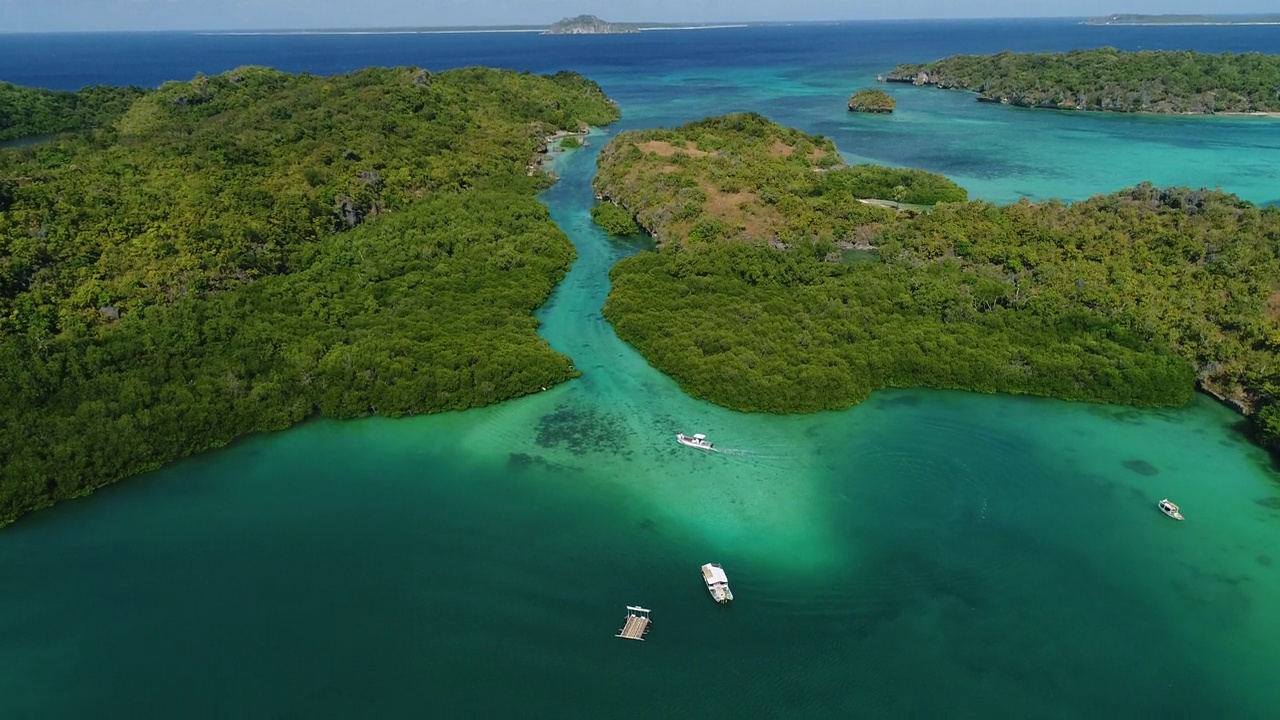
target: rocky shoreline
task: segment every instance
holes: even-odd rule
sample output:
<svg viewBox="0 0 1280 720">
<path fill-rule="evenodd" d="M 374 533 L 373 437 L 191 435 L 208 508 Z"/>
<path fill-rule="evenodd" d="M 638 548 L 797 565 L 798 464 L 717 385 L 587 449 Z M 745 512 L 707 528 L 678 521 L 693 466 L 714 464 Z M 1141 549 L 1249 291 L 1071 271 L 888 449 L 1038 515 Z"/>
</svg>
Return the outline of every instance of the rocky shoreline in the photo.
<svg viewBox="0 0 1280 720">
<path fill-rule="evenodd" d="M 974 93 L 977 102 L 1005 105 L 1033 109 L 1047 109 L 1092 112 L 1114 112 L 1118 113 L 1197 116 L 1280 118 L 1280 111 L 1218 111 L 1206 105 L 1212 98 L 1194 98 L 1180 104 L 1200 103 L 1201 110 L 1189 110 L 1178 107 L 1176 102 L 1160 101 L 1135 105 L 1134 99 L 1117 96 L 1098 97 L 1093 102 L 1086 91 L 1074 90 L 1063 91 L 1038 89 L 1012 93 L 994 93 L 983 87 L 972 87 L 962 81 L 939 72 L 931 72 L 916 65 L 897 68 L 878 78 L 881 82 L 933 87 L 944 90 L 960 90 Z"/>
<path fill-rule="evenodd" d="M 875 114 L 892 114 L 896 107 L 896 100 L 882 90 L 871 88 L 857 90 L 847 101 L 848 111 Z"/>
<path fill-rule="evenodd" d="M 558 130 L 545 134 L 542 128 L 535 128 L 535 133 L 543 132 L 538 144 L 535 154 L 531 156 L 527 166 L 527 172 L 529 176 L 541 173 L 555 177 L 555 173 L 550 169 L 554 161 L 553 153 L 559 150 L 558 143 L 566 138 L 572 137 L 585 138 L 590 134 L 591 128 L 583 124 L 577 131 Z M 583 139 L 582 146 L 586 146 L 587 142 Z"/>
</svg>

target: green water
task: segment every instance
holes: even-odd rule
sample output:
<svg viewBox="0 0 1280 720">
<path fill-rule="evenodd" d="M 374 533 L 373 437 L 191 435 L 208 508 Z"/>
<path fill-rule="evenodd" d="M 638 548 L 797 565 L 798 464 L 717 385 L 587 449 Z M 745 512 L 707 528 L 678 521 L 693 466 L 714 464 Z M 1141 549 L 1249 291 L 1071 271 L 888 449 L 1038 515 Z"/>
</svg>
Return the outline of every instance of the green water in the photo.
<svg viewBox="0 0 1280 720">
<path fill-rule="evenodd" d="M 575 267 L 540 315 L 548 341 L 574 358 L 584 377 L 536 396 L 480 410 L 411 419 L 310 423 L 288 432 L 255 437 L 27 518 L 0 534 L 0 707 L 5 717 L 324 716 L 704 717 L 967 716 L 1263 717 L 1280 705 L 1271 663 L 1280 651 L 1280 490 L 1265 457 L 1232 429 L 1238 418 L 1203 398 L 1184 410 L 1152 412 L 1029 399 L 927 391 L 887 391 L 846 412 L 793 417 L 743 415 L 691 400 L 618 339 L 601 317 L 609 266 L 641 245 L 602 237 L 587 215 L 595 147 L 565 154 L 545 202 L 580 251 Z M 1035 149 L 1036 122 L 1068 137 L 1081 119 L 1045 112 L 1009 139 L 1011 156 L 1028 168 L 1059 153 Z M 1099 127 L 1063 152 L 1062 196 L 1072 197 L 1104 152 Z M 977 195 L 1005 199 L 1048 179 L 994 172 L 966 179 Z M 710 560 L 724 564 L 738 599 L 728 608 L 711 603 L 697 569 Z M 614 639 L 628 603 L 653 608 L 654 628 L 645 644 Z M 1153 144 L 1128 152 L 1157 175 L 1192 175 Z M 705 432 L 725 452 L 710 456 L 675 444 L 674 431 Z M 1154 508 L 1166 495 L 1182 505 L 1188 520 L 1176 524 Z M 1217 165 L 1244 161 L 1234 148 L 1204 150 Z M 1169 130 L 1184 139 L 1198 131 L 1184 120 Z M 935 134 L 943 143 L 948 120 L 934 116 Z M 952 95 L 933 93 L 922 102 L 950 103 Z"/>
<path fill-rule="evenodd" d="M 579 245 L 580 260 L 542 314 L 547 339 L 577 359 L 583 378 L 532 398 L 475 411 L 411 419 L 311 423 L 287 433 L 256 437 L 28 518 L 0 537 L 0 695 L 13 716 L 288 715 L 410 714 L 557 716 L 602 711 L 621 718 L 718 714 L 779 718 L 804 713 L 965 715 L 999 707 L 1027 716 L 1136 715 L 1259 716 L 1280 703 L 1269 663 L 1279 650 L 1280 498 L 1264 457 L 1232 431 L 1235 416 L 1203 399 L 1183 411 L 1149 412 L 1039 400 L 921 391 L 884 392 L 850 411 L 798 417 L 744 416 L 689 399 L 617 339 L 599 315 L 610 265 L 637 246 L 600 237 L 586 215 L 593 158 L 588 149 L 562 158 L 563 182 L 546 196 L 555 218 Z M 644 645 L 614 639 L 626 604 L 654 608 L 654 628 Z M 715 606 L 702 588 L 698 565 L 724 563 L 738 599 L 728 608 Z M 706 432 L 725 452 L 714 457 L 676 445 L 675 430 Z M 1177 524 L 1156 512 L 1155 501 L 1167 495 L 1183 505 L 1189 520 Z"/>
</svg>

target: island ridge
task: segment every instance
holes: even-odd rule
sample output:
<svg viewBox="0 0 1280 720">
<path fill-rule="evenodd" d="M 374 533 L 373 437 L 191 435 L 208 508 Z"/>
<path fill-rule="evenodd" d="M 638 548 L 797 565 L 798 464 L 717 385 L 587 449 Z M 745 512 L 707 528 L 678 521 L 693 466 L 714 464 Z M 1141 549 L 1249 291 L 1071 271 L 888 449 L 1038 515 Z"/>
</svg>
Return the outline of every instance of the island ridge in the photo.
<svg viewBox="0 0 1280 720">
<path fill-rule="evenodd" d="M 543 34 L 559 35 L 572 34 L 627 34 L 640 32 L 640 26 L 636 24 L 607 22 L 593 15 L 585 14 L 570 18 L 565 18 L 553 24 L 545 30 Z"/>
</svg>

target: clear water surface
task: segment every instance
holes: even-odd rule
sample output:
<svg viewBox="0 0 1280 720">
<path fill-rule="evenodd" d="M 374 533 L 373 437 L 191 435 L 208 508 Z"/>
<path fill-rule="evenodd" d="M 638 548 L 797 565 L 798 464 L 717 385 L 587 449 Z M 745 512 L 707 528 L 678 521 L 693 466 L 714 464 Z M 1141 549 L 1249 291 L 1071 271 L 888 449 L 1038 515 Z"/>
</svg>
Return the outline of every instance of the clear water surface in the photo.
<svg viewBox="0 0 1280 720">
<path fill-rule="evenodd" d="M 1182 410 L 1156 411 L 938 391 L 886 391 L 850 411 L 791 417 L 744 415 L 692 400 L 618 339 L 600 316 L 611 264 L 643 247 L 602 237 L 588 217 L 598 133 L 589 147 L 558 158 L 562 181 L 543 198 L 578 248 L 579 260 L 540 314 L 545 338 L 574 358 L 584 377 L 540 395 L 484 409 L 402 420 L 324 421 L 245 440 L 27 518 L 0 533 L 0 716 L 13 717 L 511 715 L 519 717 L 797 717 L 801 716 L 1266 717 L 1280 705 L 1272 664 L 1280 644 L 1280 487 L 1264 455 L 1241 439 L 1233 414 L 1202 398 Z M 1090 115 L 983 106 L 961 93 L 892 86 L 900 110 L 889 118 L 848 115 L 843 99 L 894 64 L 965 52 L 1097 47 L 1280 51 L 1275 28 L 1089 27 L 1062 20 L 806 25 L 592 37 L 520 35 L 5 35 L 0 46 L 0 80 L 62 88 L 105 82 L 149 85 L 252 63 L 325 74 L 373 64 L 440 68 L 481 63 L 540 72 L 573 68 L 598 80 L 625 110 L 620 128 L 672 124 L 745 108 L 835 139 L 848 157 L 945 171 L 984 199 L 1078 198 L 1140 182 L 1219 186 L 1262 204 L 1280 199 L 1280 121 Z M 627 603 L 654 608 L 654 628 L 645 644 L 614 639 Z M 738 600 L 718 608 L 701 587 L 699 564 L 723 563 Z M 675 445 L 675 430 L 706 432 L 725 452 L 712 456 Z M 1175 524 L 1154 509 L 1165 495 L 1181 503 L 1189 520 Z"/>
</svg>

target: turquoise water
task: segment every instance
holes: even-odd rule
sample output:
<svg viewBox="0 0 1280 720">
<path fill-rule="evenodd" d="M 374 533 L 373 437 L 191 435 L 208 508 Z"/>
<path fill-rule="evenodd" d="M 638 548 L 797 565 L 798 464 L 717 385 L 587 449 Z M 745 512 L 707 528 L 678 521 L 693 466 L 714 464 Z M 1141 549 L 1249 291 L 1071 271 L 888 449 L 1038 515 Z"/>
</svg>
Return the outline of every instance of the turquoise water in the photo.
<svg viewBox="0 0 1280 720">
<path fill-rule="evenodd" d="M 576 361 L 584 376 L 545 393 L 485 409 L 420 418 L 308 423 L 288 432 L 253 437 L 27 518 L 0 533 L 0 714 L 5 717 L 300 716 L 578 717 L 1018 716 L 1035 717 L 1264 717 L 1280 705 L 1272 664 L 1280 642 L 1280 485 L 1265 456 L 1239 436 L 1236 416 L 1203 398 L 1180 410 L 1152 411 L 937 391 L 885 391 L 850 411 L 788 417 L 737 414 L 688 398 L 615 336 L 600 314 L 612 263 L 644 246 L 601 236 L 588 217 L 598 137 L 557 160 L 562 181 L 543 196 L 580 257 L 541 314 L 544 337 Z M 850 157 L 951 169 L 976 196 L 1003 201 L 1026 195 L 1074 198 L 1141 180 L 1221 185 L 1259 201 L 1280 197 L 1276 127 L 1251 120 L 1084 116 L 977 105 L 960 94 L 894 87 L 902 111 L 891 118 L 850 117 L 829 91 L 858 84 L 873 63 L 856 59 L 804 71 L 785 65 L 701 74 L 664 66 L 647 74 L 601 66 L 602 83 L 623 100 L 624 127 L 679 122 L 710 112 L 749 108 L 835 139 Z M 628 603 L 653 608 L 654 627 L 644 644 L 614 639 Z M 700 584 L 699 564 L 723 563 L 738 599 L 716 607 Z M 674 431 L 706 432 L 724 452 L 711 456 L 676 445 Z M 1176 524 L 1154 508 L 1166 496 L 1181 504 L 1188 520 Z"/>
</svg>

